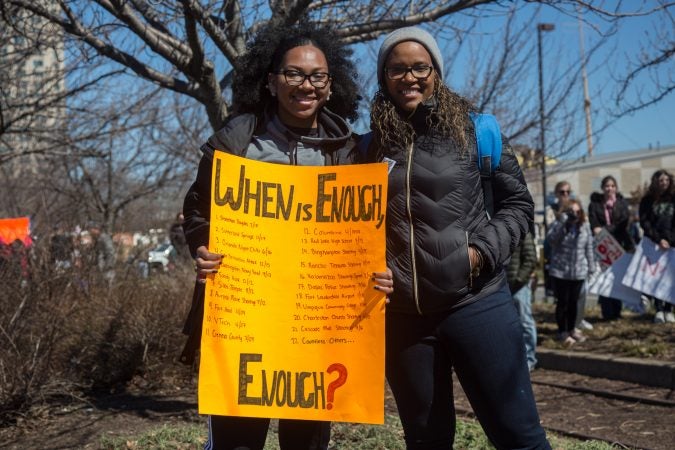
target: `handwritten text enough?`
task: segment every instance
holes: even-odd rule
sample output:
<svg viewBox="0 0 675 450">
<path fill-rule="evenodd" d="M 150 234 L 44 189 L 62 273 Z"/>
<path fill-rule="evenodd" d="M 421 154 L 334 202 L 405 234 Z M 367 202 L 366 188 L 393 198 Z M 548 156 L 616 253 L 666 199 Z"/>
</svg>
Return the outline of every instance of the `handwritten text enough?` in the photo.
<svg viewBox="0 0 675 450">
<path fill-rule="evenodd" d="M 240 353 L 239 375 L 238 404 L 265 406 L 283 406 L 305 408 L 326 409 L 326 393 L 323 372 L 295 372 L 274 370 L 269 376 L 264 369 L 260 371 L 260 380 L 255 380 L 256 384 L 262 383 L 261 397 L 251 397 L 248 393 L 248 385 L 254 383 L 254 376 L 249 374 L 249 363 L 262 363 L 262 354 L 254 353 Z M 309 382 L 309 394 L 305 395 L 306 382 Z"/>
</svg>

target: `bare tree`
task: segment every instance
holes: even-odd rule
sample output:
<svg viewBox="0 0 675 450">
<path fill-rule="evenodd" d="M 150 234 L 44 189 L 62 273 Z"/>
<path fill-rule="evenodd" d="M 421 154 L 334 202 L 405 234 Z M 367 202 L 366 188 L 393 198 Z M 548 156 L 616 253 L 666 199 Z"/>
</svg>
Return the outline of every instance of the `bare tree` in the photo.
<svg viewBox="0 0 675 450">
<path fill-rule="evenodd" d="M 111 226 L 124 208 L 116 209 L 105 195 L 94 195 L 93 184 L 108 169 L 133 175 L 143 172 L 137 167 L 132 171 L 116 159 L 122 147 L 129 163 L 143 159 L 150 164 L 144 151 L 131 152 L 134 134 L 173 143 L 182 136 L 193 142 L 185 146 L 153 145 L 169 168 L 176 166 L 176 157 L 195 158 L 194 144 L 202 138 L 205 124 L 212 129 L 220 129 L 230 112 L 230 89 L 232 74 L 250 36 L 266 23 L 294 23 L 303 18 L 337 24 L 336 37 L 349 44 L 366 43 L 397 27 L 425 23 L 446 45 L 449 66 L 469 65 L 472 71 L 467 84 L 458 88 L 480 107 L 498 114 L 508 136 L 515 142 L 533 147 L 536 142 L 537 108 L 531 99 L 535 59 L 532 25 L 537 19 L 536 12 L 527 20 L 514 20 L 529 5 L 506 3 L 495 0 L 465 0 L 420 2 L 372 0 L 368 1 L 280 0 L 271 1 L 159 0 L 59 0 L 52 2 L 29 0 L 0 0 L 1 11 L 16 32 L 31 35 L 14 17 L 35 17 L 45 24 L 40 30 L 68 52 L 68 88 L 54 104 L 67 104 L 68 134 L 41 148 L 59 156 L 67 180 L 92 195 L 91 207 Z M 545 122 L 556 157 L 567 153 L 583 140 L 575 125 L 581 110 L 575 104 L 579 83 L 579 64 L 551 68 L 547 77 Z M 583 0 L 528 1 L 576 18 L 579 10 L 589 19 L 593 17 L 610 24 L 638 15 L 667 13 L 673 4 L 661 2 L 652 7 L 639 5 L 629 12 L 605 9 Z M 157 88 L 156 97 L 170 98 L 165 93 L 174 93 L 174 121 L 153 122 L 147 114 L 132 127 L 123 113 L 148 112 L 132 108 L 140 103 L 148 85 Z M 477 23 L 496 16 L 505 17 L 502 32 L 484 51 L 479 41 L 468 39 Z M 123 99 L 102 112 L 100 108 L 91 124 L 91 100 L 109 97 Z M 155 178 L 156 190 L 139 183 L 135 199 L 152 198 L 168 185 Z M 32 118 L 42 107 L 38 103 L 17 108 Z M 21 151 L 0 153 L 0 160 L 39 150 L 23 147 Z M 4 133 L 26 133 L 13 121 Z M 606 37 L 614 31 L 611 26 L 597 32 Z M 468 64 L 461 48 L 471 45 Z M 69 190 L 60 185 L 52 191 L 64 194 Z M 156 170 L 171 179 L 171 171 Z M 368 88 L 374 90 L 374 79 L 371 75 Z M 37 45 L 46 39 L 32 39 Z"/>
<path fill-rule="evenodd" d="M 160 0 L 152 1 L 130 0 L 58 1 L 59 11 L 32 0 L 3 0 L 4 4 L 42 17 L 59 28 L 77 44 L 83 54 L 107 58 L 130 70 L 137 76 L 162 87 L 190 97 L 202 104 L 213 129 L 221 127 L 229 111 L 225 92 L 230 83 L 232 70 L 250 35 L 263 23 L 293 23 L 308 15 L 313 20 L 340 23 L 337 37 L 348 43 L 366 42 L 397 27 L 435 21 L 462 13 L 479 14 L 509 10 L 502 2 L 491 0 L 432 1 L 415 3 L 406 1 L 352 1 L 294 0 L 264 2 L 256 0 L 245 2 L 235 1 Z M 574 7 L 578 5 L 592 13 L 615 17 L 618 13 L 603 10 L 586 2 L 571 0 L 543 1 L 570 14 L 576 13 Z"/>
<path fill-rule="evenodd" d="M 664 13 L 659 16 L 662 23 L 647 32 L 648 36 L 638 55 L 626 55 L 629 63 L 627 74 L 619 77 L 619 86 L 615 102 L 615 115 L 620 116 L 634 112 L 659 102 L 675 90 L 675 18 L 670 10 L 664 7 Z M 633 92 L 635 100 L 631 101 L 627 99 L 629 92 Z M 665 66 L 667 70 L 660 70 Z"/>
</svg>

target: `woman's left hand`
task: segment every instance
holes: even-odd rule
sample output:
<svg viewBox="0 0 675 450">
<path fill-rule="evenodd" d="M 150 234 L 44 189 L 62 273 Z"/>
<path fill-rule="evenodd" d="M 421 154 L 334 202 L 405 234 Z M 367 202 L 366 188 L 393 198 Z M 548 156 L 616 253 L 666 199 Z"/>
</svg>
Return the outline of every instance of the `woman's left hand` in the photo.
<svg viewBox="0 0 675 450">
<path fill-rule="evenodd" d="M 389 301 L 388 296 L 392 294 L 394 290 L 393 287 L 393 275 L 391 269 L 387 268 L 385 272 L 374 272 L 372 275 L 372 279 L 375 283 L 374 289 L 383 292 L 387 297 L 387 302 Z"/>
</svg>

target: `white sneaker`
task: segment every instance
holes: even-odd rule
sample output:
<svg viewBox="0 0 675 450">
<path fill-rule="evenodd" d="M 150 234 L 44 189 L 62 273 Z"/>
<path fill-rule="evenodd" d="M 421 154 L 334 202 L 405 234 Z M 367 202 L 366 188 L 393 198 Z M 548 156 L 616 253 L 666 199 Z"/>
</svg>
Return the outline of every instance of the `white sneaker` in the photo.
<svg viewBox="0 0 675 450">
<path fill-rule="evenodd" d="M 665 323 L 665 315 L 663 311 L 658 311 L 655 315 L 654 319 L 654 323 Z"/>
<path fill-rule="evenodd" d="M 587 321 L 586 320 L 582 320 L 579 325 L 579 328 L 582 330 L 593 330 L 593 325 Z"/>
<path fill-rule="evenodd" d="M 667 312 L 665 315 L 665 322 L 670 323 L 675 323 L 675 314 L 674 316 L 673 312 Z"/>
<path fill-rule="evenodd" d="M 575 328 L 570 335 L 576 342 L 580 342 L 580 343 L 584 342 L 588 339 L 587 338 L 579 329 Z"/>
</svg>

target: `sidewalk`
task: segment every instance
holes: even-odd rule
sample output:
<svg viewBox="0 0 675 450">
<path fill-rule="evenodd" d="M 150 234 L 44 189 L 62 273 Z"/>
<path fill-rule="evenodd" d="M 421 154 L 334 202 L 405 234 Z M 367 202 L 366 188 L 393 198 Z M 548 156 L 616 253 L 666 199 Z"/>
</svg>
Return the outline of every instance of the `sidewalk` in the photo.
<svg viewBox="0 0 675 450">
<path fill-rule="evenodd" d="M 675 363 L 664 361 L 658 361 L 635 358 L 602 355 L 584 352 L 556 350 L 541 348 L 537 348 L 538 368 L 575 373 L 588 376 L 612 379 L 649 386 L 675 389 Z"/>
</svg>

